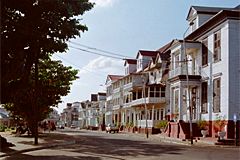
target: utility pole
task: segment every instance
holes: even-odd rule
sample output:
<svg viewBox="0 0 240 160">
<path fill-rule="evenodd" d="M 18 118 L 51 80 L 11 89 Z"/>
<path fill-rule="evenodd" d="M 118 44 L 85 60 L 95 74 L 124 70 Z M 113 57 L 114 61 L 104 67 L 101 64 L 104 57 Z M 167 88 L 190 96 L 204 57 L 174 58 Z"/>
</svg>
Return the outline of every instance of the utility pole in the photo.
<svg viewBox="0 0 240 160">
<path fill-rule="evenodd" d="M 144 72 L 142 76 L 143 80 L 143 96 L 144 100 L 145 112 L 146 126 L 146 138 L 150 137 L 149 136 L 148 129 L 148 124 L 147 117 L 148 119 L 147 112 L 146 97 L 146 91 L 145 93 L 146 83 L 146 78 L 144 74 L 145 74 Z"/>
<path fill-rule="evenodd" d="M 187 32 L 189 29 L 189 27 L 193 25 L 193 22 L 191 22 L 186 30 L 183 35 L 183 50 L 185 58 L 186 69 L 186 73 L 187 89 L 188 95 L 189 111 L 189 115 L 190 131 L 190 136 L 191 144 L 193 144 L 193 135 L 192 120 L 192 108 L 190 94 L 189 78 L 188 71 L 188 60 L 186 52 L 185 36 Z"/>
</svg>

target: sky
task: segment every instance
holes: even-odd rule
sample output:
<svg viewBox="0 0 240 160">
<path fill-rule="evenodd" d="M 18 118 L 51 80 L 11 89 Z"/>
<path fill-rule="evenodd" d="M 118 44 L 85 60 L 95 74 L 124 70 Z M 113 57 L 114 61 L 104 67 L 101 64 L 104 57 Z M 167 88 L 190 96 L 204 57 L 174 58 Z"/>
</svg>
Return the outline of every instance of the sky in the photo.
<svg viewBox="0 0 240 160">
<path fill-rule="evenodd" d="M 222 7 L 234 7 L 240 4 L 240 0 L 89 0 L 92 2 L 96 2 L 94 8 L 78 18 L 81 19 L 81 23 L 86 25 L 88 27 L 88 31 L 81 33 L 81 36 L 75 39 L 70 40 L 69 45 L 69 50 L 65 53 L 58 53 L 53 56 L 54 59 L 57 59 L 62 61 L 64 65 L 71 66 L 75 69 L 79 70 L 79 79 L 73 82 L 70 92 L 67 96 L 62 97 L 62 103 L 58 105 L 57 109 L 60 114 L 67 103 L 80 102 L 86 100 L 90 100 L 90 95 L 100 92 L 105 92 L 105 82 L 108 74 L 124 75 L 124 62 L 121 58 L 136 58 L 137 50 L 157 50 L 173 39 L 182 39 L 184 33 L 188 25 L 186 19 L 190 6 L 197 5 L 201 6 Z M 116 54 L 121 55 L 119 59 L 112 58 L 94 54 L 92 52 L 96 53 L 106 54 L 106 52 L 101 52 L 98 50 L 102 50 Z M 91 53 L 80 50 L 82 49 L 91 51 Z"/>
</svg>

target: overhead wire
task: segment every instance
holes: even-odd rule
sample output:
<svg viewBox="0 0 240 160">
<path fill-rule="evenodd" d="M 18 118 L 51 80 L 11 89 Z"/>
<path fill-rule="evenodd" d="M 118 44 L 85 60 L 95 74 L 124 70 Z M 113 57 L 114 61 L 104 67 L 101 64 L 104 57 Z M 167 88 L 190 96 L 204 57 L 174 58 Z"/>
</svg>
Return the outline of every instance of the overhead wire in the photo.
<svg viewBox="0 0 240 160">
<path fill-rule="evenodd" d="M 133 57 L 128 56 L 116 53 L 104 50 L 93 47 L 79 43 L 75 42 L 69 41 L 69 43 L 79 46 L 81 46 L 91 50 L 94 50 L 102 52 L 108 54 L 117 56 L 122 57 L 133 59 Z"/>
</svg>

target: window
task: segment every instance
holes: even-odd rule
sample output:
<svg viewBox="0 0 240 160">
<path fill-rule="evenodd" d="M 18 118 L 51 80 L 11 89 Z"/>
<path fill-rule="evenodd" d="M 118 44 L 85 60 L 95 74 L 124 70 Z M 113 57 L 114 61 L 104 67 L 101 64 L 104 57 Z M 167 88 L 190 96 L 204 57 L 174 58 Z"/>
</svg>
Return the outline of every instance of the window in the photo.
<svg viewBox="0 0 240 160">
<path fill-rule="evenodd" d="M 220 97 L 221 93 L 221 79 L 219 78 L 217 78 L 213 80 L 213 112 L 217 113 L 220 112 L 221 112 L 220 109 L 220 101 L 221 99 L 220 100 L 221 95 Z"/>
<path fill-rule="evenodd" d="M 193 23 L 191 27 L 192 28 L 192 32 L 196 30 L 197 28 L 196 18 L 191 22 Z"/>
<path fill-rule="evenodd" d="M 180 55 L 179 52 L 176 56 L 175 54 L 175 68 L 178 68 L 180 65 L 179 60 L 180 62 L 179 57 L 180 59 Z"/>
<path fill-rule="evenodd" d="M 150 97 L 154 97 L 154 87 L 150 87 Z"/>
<path fill-rule="evenodd" d="M 165 87 L 161 87 L 161 97 L 165 97 Z"/>
<path fill-rule="evenodd" d="M 207 38 L 203 40 L 202 45 L 202 66 L 209 64 L 208 63 L 208 42 Z"/>
<path fill-rule="evenodd" d="M 214 62 L 220 61 L 221 59 L 221 34 L 220 30 L 218 31 L 214 34 L 214 52 L 213 56 Z"/>
<path fill-rule="evenodd" d="M 158 109 L 157 112 L 157 120 L 160 120 L 160 114 Z"/>
<path fill-rule="evenodd" d="M 164 109 L 161 109 L 161 120 L 164 120 Z"/>
<path fill-rule="evenodd" d="M 132 94 L 133 97 L 133 100 L 136 100 L 136 92 L 133 92 L 133 96 Z"/>
<path fill-rule="evenodd" d="M 155 97 L 160 97 L 160 87 L 158 85 L 156 88 Z"/>
<path fill-rule="evenodd" d="M 201 113 L 207 113 L 208 112 L 207 105 L 208 90 L 208 86 L 207 82 L 203 82 L 202 85 L 202 100 L 201 104 L 202 102 Z"/>
</svg>

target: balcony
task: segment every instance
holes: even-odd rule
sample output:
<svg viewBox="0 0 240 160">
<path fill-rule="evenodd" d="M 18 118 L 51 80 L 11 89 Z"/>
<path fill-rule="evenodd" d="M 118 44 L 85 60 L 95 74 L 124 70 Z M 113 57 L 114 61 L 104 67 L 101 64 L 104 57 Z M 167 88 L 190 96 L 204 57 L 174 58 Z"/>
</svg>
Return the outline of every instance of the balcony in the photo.
<svg viewBox="0 0 240 160">
<path fill-rule="evenodd" d="M 143 84 L 141 76 L 138 75 L 137 77 L 136 75 L 131 78 L 133 79 L 132 82 L 129 83 L 124 85 L 123 88 L 123 90 L 128 91 L 135 90 L 133 89 L 138 88 L 142 86 Z"/>
<path fill-rule="evenodd" d="M 134 100 L 131 102 L 131 106 L 144 105 L 145 103 L 146 100 L 146 104 L 152 104 L 161 103 L 165 103 L 166 102 L 166 98 L 164 97 L 145 97 L 147 98 L 142 98 Z"/>
<path fill-rule="evenodd" d="M 169 72 L 169 77 L 170 79 L 180 75 L 187 75 L 187 71 L 186 66 L 180 66 L 182 67 L 178 67 L 174 69 Z M 188 75 L 200 75 L 200 71 L 196 68 L 190 67 L 189 65 L 188 70 Z"/>
<path fill-rule="evenodd" d="M 120 86 L 119 88 L 115 88 L 113 91 L 113 94 L 121 92 L 120 91 Z"/>
</svg>

